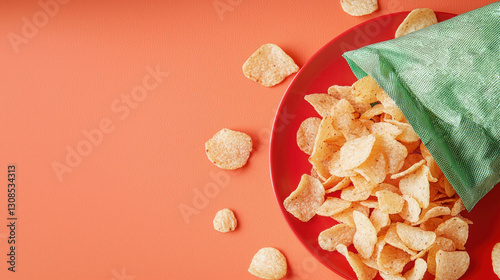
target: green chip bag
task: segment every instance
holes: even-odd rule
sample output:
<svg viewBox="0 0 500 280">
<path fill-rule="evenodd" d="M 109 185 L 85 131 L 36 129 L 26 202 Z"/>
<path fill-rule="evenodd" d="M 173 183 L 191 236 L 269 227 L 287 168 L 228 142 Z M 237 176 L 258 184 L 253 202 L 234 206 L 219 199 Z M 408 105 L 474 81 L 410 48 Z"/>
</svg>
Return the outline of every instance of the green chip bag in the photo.
<svg viewBox="0 0 500 280">
<path fill-rule="evenodd" d="M 500 181 L 500 1 L 395 39 L 367 46 L 357 50 L 347 52 L 343 55 L 358 79 L 368 75 L 372 76 L 377 82 L 396 103 L 430 152 L 448 180 L 460 196 L 468 211 Z"/>
</svg>

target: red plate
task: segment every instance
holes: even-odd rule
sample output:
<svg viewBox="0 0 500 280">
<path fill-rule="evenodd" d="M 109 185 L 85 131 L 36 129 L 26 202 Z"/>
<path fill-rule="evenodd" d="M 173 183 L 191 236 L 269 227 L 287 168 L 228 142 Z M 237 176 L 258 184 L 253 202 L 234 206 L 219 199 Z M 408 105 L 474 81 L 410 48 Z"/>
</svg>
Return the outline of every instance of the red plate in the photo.
<svg viewBox="0 0 500 280">
<path fill-rule="evenodd" d="M 282 212 L 293 231 L 306 248 L 321 262 L 336 273 L 347 279 L 356 279 L 355 275 L 343 256 L 336 252 L 328 252 L 321 249 L 318 244 L 317 237 L 321 231 L 335 225 L 333 219 L 317 216 L 305 224 L 286 212 L 283 206 L 283 201 L 296 188 L 302 174 L 306 173 L 310 174 L 311 166 L 306 155 L 296 145 L 296 132 L 303 120 L 312 116 L 318 116 L 312 107 L 302 98 L 307 94 L 316 93 L 326 93 L 329 86 L 334 85 L 351 85 L 356 79 L 345 60 L 341 56 L 343 52 L 382 41 L 393 39 L 396 29 L 406 16 L 408 12 L 402 12 L 376 18 L 363 23 L 345 32 L 334 39 L 317 52 L 302 68 L 291 83 L 283 97 L 274 122 L 270 148 L 270 161 L 271 177 L 275 195 Z M 470 226 L 470 232 L 469 239 L 466 245 L 471 258 L 471 263 L 467 273 L 462 279 L 497 279 L 492 269 L 491 258 L 491 251 L 495 243 L 500 241 L 500 223 L 496 222 L 500 214 L 500 204 L 497 200 L 500 196 L 500 185 L 485 197 L 467 217 L 473 220 L 474 224 Z M 439 21 L 451 18 L 453 14 L 436 12 Z M 431 275 L 427 273 L 426 279 L 434 279 Z"/>
</svg>

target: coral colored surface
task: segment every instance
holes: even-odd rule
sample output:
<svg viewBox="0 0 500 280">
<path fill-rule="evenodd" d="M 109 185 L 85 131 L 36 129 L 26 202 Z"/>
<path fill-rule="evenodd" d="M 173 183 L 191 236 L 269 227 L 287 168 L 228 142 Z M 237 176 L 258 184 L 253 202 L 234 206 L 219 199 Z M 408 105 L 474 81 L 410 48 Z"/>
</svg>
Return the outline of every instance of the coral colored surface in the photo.
<svg viewBox="0 0 500 280">
<path fill-rule="evenodd" d="M 246 271 L 253 256 L 261 247 L 273 246 L 281 250 L 288 258 L 289 272 L 285 279 L 342 279 L 309 254 L 290 229 L 280 211 L 272 190 L 269 172 L 269 135 L 275 112 L 291 77 L 273 88 L 266 88 L 244 77 L 241 70 L 242 63 L 263 43 L 277 43 L 301 66 L 320 48 L 342 32 L 364 21 L 381 15 L 424 7 L 445 12 L 460 14 L 495 1 L 380 0 L 380 9 L 375 13 L 362 17 L 351 17 L 341 10 L 339 1 L 248 1 L 244 0 L 170 1 L 114 1 L 42 0 L 38 1 L 4 1 L 0 6 L 0 94 L 0 128 L 2 133 L 0 144 L 0 187 L 0 279 L 130 279 L 257 279 Z M 203 143 L 223 127 L 246 132 L 254 139 L 254 150 L 246 167 L 235 171 L 222 171 L 207 160 Z M 236 231 L 223 235 L 213 230 L 212 219 L 221 208 L 231 208 L 239 219 Z M 8 202 L 8 168 L 15 164 L 15 208 L 10 216 Z M 15 272 L 8 271 L 10 248 L 15 245 Z M 7 225 L 12 222 L 13 236 Z"/>
</svg>

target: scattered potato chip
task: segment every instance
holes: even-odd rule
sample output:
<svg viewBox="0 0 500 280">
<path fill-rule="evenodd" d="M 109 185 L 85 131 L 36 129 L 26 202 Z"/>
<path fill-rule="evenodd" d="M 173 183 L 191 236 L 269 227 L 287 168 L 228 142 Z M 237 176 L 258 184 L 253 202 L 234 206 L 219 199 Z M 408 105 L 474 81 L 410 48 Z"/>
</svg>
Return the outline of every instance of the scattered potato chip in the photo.
<svg viewBox="0 0 500 280">
<path fill-rule="evenodd" d="M 350 246 L 352 244 L 354 236 L 356 229 L 346 224 L 338 224 L 334 226 L 321 232 L 318 237 L 318 243 L 320 247 L 324 250 L 329 251 L 335 251 L 337 246 L 340 244 L 342 244 L 346 246 Z"/>
<path fill-rule="evenodd" d="M 408 15 L 398 28 L 395 35 L 396 38 L 403 36 L 407 34 L 424 28 L 434 24 L 438 23 L 435 13 L 430 9 L 427 8 L 423 9 L 415 9 L 408 14 Z"/>
<path fill-rule="evenodd" d="M 468 268 L 470 263 L 470 258 L 467 252 L 461 251 L 447 252 L 440 249 L 436 254 L 436 279 L 449 280 L 453 280 L 458 279 L 464 275 Z"/>
<path fill-rule="evenodd" d="M 305 100 L 311 104 L 319 115 L 323 117 L 329 115 L 332 108 L 339 100 L 332 96 L 328 94 L 320 93 L 316 93 L 318 94 L 309 94 L 304 97 Z"/>
<path fill-rule="evenodd" d="M 406 246 L 407 246 L 411 249 L 418 251 L 426 249 L 431 246 L 434 242 L 436 238 L 436 233 L 429 231 L 424 231 L 418 227 L 414 227 L 407 225 L 403 223 L 397 223 L 396 230 L 398 235 Z"/>
<path fill-rule="evenodd" d="M 329 171 L 329 161 L 331 161 L 335 153 L 338 151 L 345 141 L 342 133 L 333 128 L 333 116 L 328 116 L 323 118 L 319 125 L 313 149 L 311 156 L 309 160 L 319 175 L 323 180 L 327 180 L 331 175 Z"/>
<path fill-rule="evenodd" d="M 363 176 L 366 180 L 375 183 L 379 183 L 383 182 L 386 176 L 386 169 L 387 165 L 385 156 L 381 153 L 372 153 L 372 155 L 361 165 L 354 169 L 354 170 Z"/>
<path fill-rule="evenodd" d="M 307 154 L 310 155 L 312 154 L 315 141 L 319 126 L 321 122 L 321 118 L 311 117 L 303 121 L 300 126 L 297 132 L 297 144 L 300 149 Z"/>
<path fill-rule="evenodd" d="M 207 156 L 212 163 L 223 169 L 234 170 L 242 167 L 246 164 L 252 150 L 252 140 L 247 134 L 224 128 L 218 132 L 210 139 L 205 144 L 205 149 Z"/>
<path fill-rule="evenodd" d="M 356 249 L 360 255 L 364 258 L 369 258 L 373 253 L 375 245 L 377 241 L 377 232 L 375 228 L 369 218 L 364 214 L 354 210 L 353 215 L 354 222 L 356 226 L 356 232 L 353 239 L 353 243 Z"/>
<path fill-rule="evenodd" d="M 419 204 L 420 208 L 427 208 L 430 202 L 430 186 L 428 178 L 429 170 L 427 166 L 424 165 L 419 168 L 413 173 L 405 176 L 400 180 L 399 186 L 402 193 L 413 197 Z"/>
<path fill-rule="evenodd" d="M 421 258 L 417 258 L 415 261 L 414 267 L 410 270 L 405 273 L 404 275 L 404 279 L 407 280 L 422 280 L 427 270 L 427 265 L 426 261 Z"/>
<path fill-rule="evenodd" d="M 330 115 L 336 117 L 332 117 L 333 126 L 336 130 L 341 131 L 347 141 L 357 138 L 362 136 L 369 135 L 369 131 L 363 124 L 360 120 L 355 118 L 354 113 L 355 111 L 353 106 L 345 99 L 341 99 L 332 109 Z"/>
<path fill-rule="evenodd" d="M 282 82 L 286 77 L 298 71 L 299 67 L 295 63 L 292 58 L 285 53 L 280 47 L 274 44 L 264 44 L 257 51 L 253 53 L 243 65 L 243 72 L 246 77 L 267 87 L 271 87 Z"/>
<path fill-rule="evenodd" d="M 400 196 L 397 194 L 387 190 L 381 190 L 376 193 L 377 199 L 378 197 L 379 206 L 381 211 L 387 214 L 396 214 L 401 212 L 405 204 L 405 200 Z"/>
<path fill-rule="evenodd" d="M 391 274 L 398 274 L 402 272 L 404 267 L 410 260 L 410 255 L 404 251 L 400 249 L 393 246 L 387 244 L 383 248 L 378 257 L 377 263 L 381 271 Z"/>
<path fill-rule="evenodd" d="M 372 13 L 378 9 L 378 1 L 376 0 L 341 0 L 341 5 L 343 10 L 348 14 L 354 16 L 360 16 L 367 15 Z"/>
<path fill-rule="evenodd" d="M 365 265 L 362 258 L 356 254 L 348 251 L 346 246 L 342 244 L 339 244 L 336 249 L 340 253 L 345 256 L 347 260 L 350 265 L 353 269 L 358 279 L 359 280 L 372 280 L 377 274 L 377 270 L 374 269 Z"/>
<path fill-rule="evenodd" d="M 492 263 L 493 269 L 495 274 L 500 278 L 500 243 L 497 243 L 494 247 L 492 251 Z"/>
<path fill-rule="evenodd" d="M 225 233 L 230 231 L 234 231 L 237 225 L 237 221 L 233 212 L 229 209 L 222 209 L 217 212 L 213 221 L 214 229 L 220 232 L 221 232 Z"/>
<path fill-rule="evenodd" d="M 403 199 L 405 200 L 405 203 L 401 212 L 400 215 L 403 219 L 411 223 L 414 223 L 418 221 L 421 212 L 421 208 L 419 206 L 418 202 L 412 197 L 408 195 L 403 195 Z"/>
<path fill-rule="evenodd" d="M 389 135 L 385 134 L 374 134 L 377 140 L 377 144 L 386 157 L 387 159 L 387 172 L 392 174 L 397 172 L 403 167 L 404 161 L 408 154 L 406 147 L 398 141 L 393 138 Z"/>
<path fill-rule="evenodd" d="M 286 210 L 300 220 L 304 222 L 308 221 L 314 216 L 316 212 L 323 203 L 324 199 L 325 192 L 323 186 L 319 180 L 306 174 L 302 175 L 302 176 L 298 186 L 296 190 L 291 193 L 284 201 L 284 206 Z"/>
<path fill-rule="evenodd" d="M 249 267 L 248 271 L 253 275 L 263 279 L 280 279 L 284 277 L 287 273 L 287 262 L 285 256 L 278 250 L 274 248 L 270 247 L 266 247 L 259 250 L 254 256 Z"/>
<path fill-rule="evenodd" d="M 357 102 L 366 103 L 368 104 L 372 103 L 377 102 L 377 94 L 382 90 L 376 82 L 371 76 L 367 76 L 355 82 L 352 86 L 353 90 L 352 92 Z"/>
<path fill-rule="evenodd" d="M 448 207 L 442 206 L 437 205 L 433 203 L 431 203 L 427 208 L 422 210 L 422 213 L 418 221 L 413 224 L 420 224 L 432 218 L 438 217 L 446 215 L 449 215 L 451 211 Z"/>
<path fill-rule="evenodd" d="M 467 241 L 468 237 L 469 228 L 467 223 L 461 219 L 457 217 L 453 217 L 439 225 L 436 229 L 435 232 L 438 236 L 442 236 L 449 239 L 453 241 L 456 248 L 460 250 L 464 250 L 465 248 L 464 246 Z"/>
<path fill-rule="evenodd" d="M 439 250 L 451 252 L 456 250 L 454 249 L 456 249 L 452 240 L 442 237 L 437 237 L 436 240 L 429 250 L 428 249 L 427 264 L 429 273 L 433 275 L 436 275 L 436 255 Z"/>
<path fill-rule="evenodd" d="M 356 227 L 353 217 L 353 212 L 356 211 L 360 212 L 366 215 L 367 217 L 369 214 L 369 208 L 363 206 L 358 203 L 353 203 L 350 205 L 352 206 L 347 209 L 339 213 L 335 214 L 331 216 L 332 218 L 340 223 L 343 223 L 348 225 L 352 227 Z"/>
<path fill-rule="evenodd" d="M 418 141 L 420 140 L 418 136 L 413 129 L 410 124 L 401 122 L 394 120 L 386 120 L 387 123 L 397 126 L 401 131 L 401 133 L 395 138 L 398 140 L 402 142 L 408 142 L 406 143 Z"/>
<path fill-rule="evenodd" d="M 331 216 L 335 214 L 339 213 L 348 208 L 351 206 L 351 202 L 341 199 L 334 197 L 328 197 L 321 206 L 317 209 L 316 214 L 322 216 Z"/>
</svg>

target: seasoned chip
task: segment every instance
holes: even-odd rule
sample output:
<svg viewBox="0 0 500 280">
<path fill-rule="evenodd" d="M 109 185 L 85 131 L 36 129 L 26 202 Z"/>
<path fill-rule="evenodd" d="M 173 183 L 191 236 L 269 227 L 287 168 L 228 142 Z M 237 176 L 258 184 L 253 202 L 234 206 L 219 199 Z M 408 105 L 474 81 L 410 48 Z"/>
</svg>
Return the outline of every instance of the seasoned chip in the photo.
<svg viewBox="0 0 500 280">
<path fill-rule="evenodd" d="M 217 212 L 213 221 L 214 229 L 218 231 L 223 233 L 235 230 L 235 229 L 237 225 L 237 221 L 233 212 L 229 209 L 222 209 Z"/>
<path fill-rule="evenodd" d="M 319 126 L 321 122 L 321 118 L 311 117 L 304 120 L 297 131 L 297 144 L 300 149 L 307 154 L 310 155 L 312 154 L 315 141 Z"/>
<path fill-rule="evenodd" d="M 345 141 L 342 133 L 333 128 L 333 117 L 329 116 L 323 118 L 319 126 L 315 141 L 314 147 L 311 156 L 309 160 L 313 166 L 316 170 L 318 174 L 323 180 L 327 180 L 331 175 L 328 169 L 331 161 L 336 151 L 338 151 Z"/>
<path fill-rule="evenodd" d="M 351 182 L 350 177 L 346 177 L 344 178 L 334 186 L 325 191 L 327 192 L 325 193 L 332 193 L 336 191 L 341 190 L 349 186 Z"/>
<path fill-rule="evenodd" d="M 497 243 L 494 247 L 492 251 L 492 263 L 494 272 L 500 279 L 500 243 Z"/>
<path fill-rule="evenodd" d="M 425 160 L 421 160 L 421 161 L 414 164 L 410 167 L 402 172 L 391 175 L 391 179 L 397 179 L 401 177 L 403 177 L 409 174 L 413 173 L 421 166 L 425 163 Z"/>
<path fill-rule="evenodd" d="M 223 169 L 234 170 L 243 167 L 246 163 L 252 150 L 252 140 L 247 134 L 224 128 L 218 132 L 210 139 L 205 144 L 205 149 L 207 156 L 212 163 Z"/>
<path fill-rule="evenodd" d="M 389 135 L 385 134 L 381 134 L 375 133 L 376 141 L 377 141 L 376 145 L 378 145 L 380 150 L 383 152 L 387 159 L 387 172 L 392 174 L 397 172 L 403 167 L 404 161 L 408 154 L 406 147 Z"/>
<path fill-rule="evenodd" d="M 422 213 L 419 219 L 415 224 L 419 224 L 423 223 L 432 218 L 439 217 L 445 215 L 449 215 L 451 211 L 448 207 L 442 206 L 436 205 L 438 204 L 431 203 L 428 207 L 422 210 Z"/>
<path fill-rule="evenodd" d="M 353 239 L 353 243 L 356 249 L 360 255 L 364 258 L 369 258 L 373 253 L 375 245 L 377 241 L 377 232 L 375 228 L 370 220 L 366 215 L 362 213 L 357 211 L 353 211 L 353 217 L 356 228 L 356 232 Z"/>
<path fill-rule="evenodd" d="M 354 16 L 360 16 L 367 15 L 372 13 L 378 9 L 378 1 L 376 0 L 341 0 L 341 5 L 343 10 L 348 14 Z"/>
<path fill-rule="evenodd" d="M 366 103 L 370 104 L 371 103 L 377 102 L 377 94 L 382 91 L 382 90 L 376 82 L 371 76 L 367 76 L 355 82 L 352 86 L 353 90 L 352 92 L 357 102 Z"/>
<path fill-rule="evenodd" d="M 331 216 L 335 214 L 339 213 L 348 208 L 351 206 L 351 202 L 347 201 L 334 197 L 328 197 L 316 212 L 317 215 L 324 216 Z"/>
<path fill-rule="evenodd" d="M 377 233 L 383 228 L 389 225 L 391 222 L 388 214 L 383 212 L 379 209 L 374 209 L 371 214 L 370 216 L 370 220 L 375 228 Z"/>
<path fill-rule="evenodd" d="M 419 206 L 417 201 L 412 197 L 408 195 L 403 195 L 403 199 L 405 200 L 405 203 L 401 212 L 400 215 L 403 219 L 411 223 L 414 223 L 418 221 L 421 212 L 421 208 Z"/>
<path fill-rule="evenodd" d="M 417 252 L 407 247 L 403 242 L 397 233 L 396 227 L 397 223 L 393 223 L 388 229 L 385 235 L 384 239 L 386 243 L 391 245 L 404 251 L 411 255 L 415 255 Z"/>
<path fill-rule="evenodd" d="M 404 279 L 409 280 L 422 280 L 427 270 L 427 265 L 426 261 L 421 258 L 417 258 L 415 261 L 414 266 L 411 270 L 407 271 L 404 275 Z"/>
<path fill-rule="evenodd" d="M 370 134 L 368 130 L 359 119 L 355 119 L 354 113 L 355 111 L 353 106 L 345 99 L 341 99 L 332 109 L 330 115 L 335 116 L 332 121 L 333 121 L 333 128 L 339 131 L 341 131 L 347 141 L 363 136 Z"/>
<path fill-rule="evenodd" d="M 400 275 L 395 275 L 391 274 L 381 271 L 380 270 L 379 275 L 380 275 L 382 279 L 387 280 L 406 280 L 405 278 Z"/>
<path fill-rule="evenodd" d="M 370 155 L 372 149 L 376 139 L 373 135 L 366 135 L 368 136 L 363 136 L 345 143 L 340 150 L 340 163 L 343 169 L 348 170 L 352 169 L 360 165 L 367 160 Z"/>
<path fill-rule="evenodd" d="M 424 28 L 437 23 L 438 22 L 435 13 L 430 9 L 427 8 L 423 9 L 415 9 L 408 14 L 408 15 L 398 28 L 395 35 L 396 38 L 403 36 L 407 34 Z"/>
<path fill-rule="evenodd" d="M 343 223 L 348 225 L 352 227 L 356 227 L 353 217 L 353 212 L 356 211 L 360 212 L 366 215 L 367 217 L 369 214 L 369 208 L 363 206 L 358 203 L 353 203 L 350 205 L 352 206 L 347 209 L 339 213 L 332 215 L 331 217 L 340 223 Z"/>
<path fill-rule="evenodd" d="M 420 140 L 418 136 L 413 129 L 410 124 L 401 122 L 394 120 L 386 120 L 387 124 L 388 123 L 396 126 L 403 132 L 397 136 L 396 139 L 402 142 L 408 142 L 406 143 L 413 142 Z"/>
<path fill-rule="evenodd" d="M 359 200 L 359 204 L 364 206 L 370 208 L 378 209 L 379 207 L 378 201 L 373 199 L 366 199 L 368 200 L 360 201 Z"/>
<path fill-rule="evenodd" d="M 251 274 L 263 279 L 280 279 L 284 277 L 287 273 L 287 262 L 285 256 L 278 250 L 274 248 L 270 247 L 266 247 L 259 250 L 254 256 L 251 262 L 250 266 L 248 270 Z"/>
<path fill-rule="evenodd" d="M 469 228 L 467 223 L 458 217 L 454 217 L 447 220 L 441 224 L 436 228 L 435 232 L 438 236 L 442 236 L 451 240 L 452 240 L 456 248 L 460 250 L 464 250 L 465 248 L 464 246 L 467 241 L 468 237 Z"/>
<path fill-rule="evenodd" d="M 401 212 L 405 204 L 405 200 L 399 195 L 390 191 L 386 190 L 381 190 L 376 193 L 377 199 L 378 197 L 379 206 L 381 211 L 387 214 L 396 214 Z"/>
<path fill-rule="evenodd" d="M 292 58 L 285 53 L 280 47 L 274 44 L 264 44 L 257 51 L 253 53 L 243 65 L 243 72 L 246 77 L 267 87 L 271 87 L 283 81 L 288 76 L 298 71 L 299 67 L 295 63 Z"/>
<path fill-rule="evenodd" d="M 355 187 L 348 187 L 343 189 L 342 189 L 340 197 L 341 197 L 341 199 L 353 202 L 358 201 L 363 201 L 369 198 L 371 193 L 371 190 L 357 188 Z"/>
<path fill-rule="evenodd" d="M 381 91 L 377 93 L 377 98 L 384 107 L 384 114 L 385 112 L 384 121 L 388 120 L 387 119 L 387 115 L 391 116 L 393 120 L 396 120 L 400 122 L 406 121 L 406 120 L 403 114 L 392 99 L 383 91 Z"/>
<path fill-rule="evenodd" d="M 431 173 L 432 177 L 437 178 L 441 177 L 442 173 L 442 172 L 430 153 L 423 143 L 421 143 L 420 148 L 422 155 L 425 159 L 430 170 L 430 175 Z"/>
<path fill-rule="evenodd" d="M 368 120 L 373 118 L 374 117 L 383 113 L 384 108 L 382 104 L 376 104 L 376 105 L 372 107 L 368 110 L 363 113 L 360 117 L 360 119 L 364 119 Z"/>
<path fill-rule="evenodd" d="M 372 123 L 368 128 L 373 135 L 375 133 L 388 135 L 393 138 L 395 138 L 403 132 L 396 126 L 389 123 L 383 122 Z"/>
<path fill-rule="evenodd" d="M 357 172 L 363 176 L 367 180 L 373 183 L 379 183 L 383 182 L 386 176 L 386 159 L 383 153 L 372 153 L 368 159 L 361 165 L 353 170 Z"/>
<path fill-rule="evenodd" d="M 356 229 L 345 224 L 338 224 L 334 226 L 321 232 L 318 237 L 318 243 L 320 247 L 324 250 L 329 251 L 335 251 L 337 246 L 340 244 L 342 244 L 346 246 L 350 246 L 352 244 L 354 235 L 356 231 Z"/>
<path fill-rule="evenodd" d="M 470 262 L 470 258 L 467 252 L 461 251 L 447 252 L 440 249 L 436 254 L 436 279 L 449 280 L 453 280 L 458 279 L 465 274 L 469 266 Z"/>
<path fill-rule="evenodd" d="M 442 237 L 437 237 L 435 242 L 434 243 L 428 251 L 427 260 L 427 264 L 429 273 L 433 275 L 436 275 L 436 255 L 439 250 L 447 251 L 450 252 L 455 251 L 455 247 L 452 240 Z"/>
<path fill-rule="evenodd" d="M 317 93 L 319 94 L 309 94 L 304 97 L 305 100 L 311 104 L 319 115 L 323 117 L 328 116 L 332 108 L 339 100 L 332 96 L 328 94 L 323 94 Z"/>
<path fill-rule="evenodd" d="M 358 255 L 352 252 L 348 251 L 346 246 L 342 244 L 339 244 L 336 249 L 340 253 L 345 257 L 357 276 L 358 280 L 372 280 L 377 274 L 377 270 L 367 266 L 363 261 L 363 259 Z"/>
<path fill-rule="evenodd" d="M 399 185 L 400 189 L 402 193 L 413 197 L 419 204 L 420 208 L 427 208 L 430 202 L 430 186 L 428 178 L 429 170 L 427 166 L 423 165 L 418 168 L 415 172 L 405 176 L 400 180 Z"/>
<path fill-rule="evenodd" d="M 410 255 L 404 251 L 400 249 L 393 246 L 387 244 L 383 248 L 378 257 L 377 263 L 381 271 L 391 274 L 398 274 L 402 272 L 404 267 L 410 260 Z"/>
<path fill-rule="evenodd" d="M 316 212 L 323 203 L 324 199 L 325 192 L 323 186 L 319 180 L 306 174 L 302 175 L 302 176 L 298 186 L 296 190 L 291 193 L 285 200 L 283 204 L 286 210 L 300 220 L 307 223 L 310 219 L 314 216 Z"/>
<path fill-rule="evenodd" d="M 436 238 L 436 233 L 429 231 L 424 231 L 417 227 L 413 227 L 402 223 L 398 223 L 396 227 L 397 234 L 401 239 L 403 243 L 411 249 L 419 251 L 429 248 L 434 242 Z"/>
<path fill-rule="evenodd" d="M 334 85 L 328 88 L 328 94 L 340 100 L 341 99 L 345 99 L 352 105 L 356 112 L 362 114 L 371 108 L 370 104 L 356 102 L 354 97 L 352 94 L 352 87 L 350 86 L 342 86 Z"/>
</svg>

